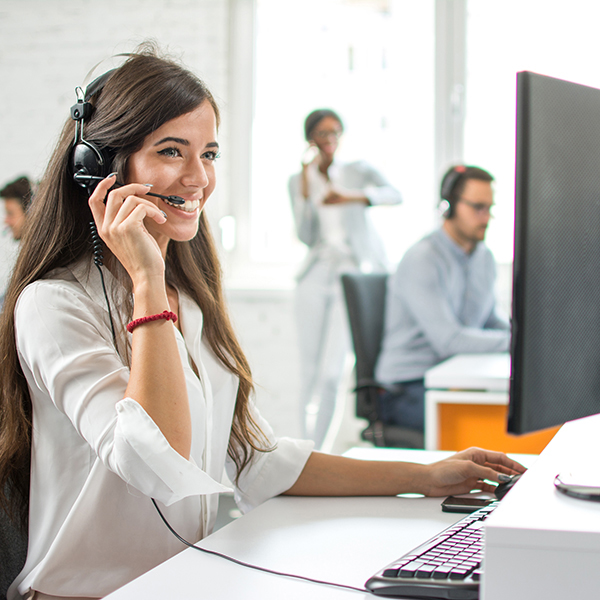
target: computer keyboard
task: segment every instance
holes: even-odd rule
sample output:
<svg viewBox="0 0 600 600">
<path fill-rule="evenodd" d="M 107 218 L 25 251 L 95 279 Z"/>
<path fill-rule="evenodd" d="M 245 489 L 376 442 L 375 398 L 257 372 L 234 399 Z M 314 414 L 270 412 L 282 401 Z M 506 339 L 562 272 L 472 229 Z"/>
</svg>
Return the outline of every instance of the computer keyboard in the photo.
<svg viewBox="0 0 600 600">
<path fill-rule="evenodd" d="M 466 516 L 431 539 L 401 557 L 371 577 L 365 584 L 366 588 L 375 594 L 383 596 L 433 599 L 462 600 L 476 600 L 479 596 L 479 582 L 482 571 L 483 545 L 483 522 L 499 503 L 497 501 Z"/>
</svg>

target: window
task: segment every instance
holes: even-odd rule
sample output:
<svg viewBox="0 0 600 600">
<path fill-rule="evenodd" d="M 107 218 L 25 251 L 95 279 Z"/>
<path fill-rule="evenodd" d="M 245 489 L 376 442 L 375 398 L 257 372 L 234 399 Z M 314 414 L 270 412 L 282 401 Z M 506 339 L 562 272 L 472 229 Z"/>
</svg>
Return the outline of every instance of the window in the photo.
<svg viewBox="0 0 600 600">
<path fill-rule="evenodd" d="M 467 51 L 466 108 L 464 143 L 465 162 L 477 164 L 489 170 L 496 178 L 496 196 L 495 221 L 489 229 L 487 241 L 499 263 L 512 263 L 513 252 L 516 72 L 527 70 L 600 88 L 600 70 L 598 64 L 597 23 L 600 16 L 600 5 L 584 0 L 576 0 L 568 3 L 545 0 L 486 2 L 479 0 L 469 0 L 467 6 Z"/>
<path fill-rule="evenodd" d="M 407 3 L 396 0 L 306 0 L 302 2 L 282 2 L 278 0 L 257 0 L 255 109 L 252 136 L 252 190 L 250 207 L 249 246 L 246 253 L 245 281 L 264 287 L 293 286 L 293 276 L 307 249 L 296 238 L 287 186 L 288 178 L 299 170 L 301 157 L 306 145 L 303 135 L 303 123 L 306 115 L 315 108 L 331 107 L 345 120 L 346 131 L 339 152 L 340 159 L 366 159 L 402 191 L 404 198 L 403 206 L 373 208 L 371 214 L 393 261 L 397 261 L 406 249 L 433 226 L 434 218 L 432 195 L 433 161 L 433 116 L 434 2 Z"/>
</svg>

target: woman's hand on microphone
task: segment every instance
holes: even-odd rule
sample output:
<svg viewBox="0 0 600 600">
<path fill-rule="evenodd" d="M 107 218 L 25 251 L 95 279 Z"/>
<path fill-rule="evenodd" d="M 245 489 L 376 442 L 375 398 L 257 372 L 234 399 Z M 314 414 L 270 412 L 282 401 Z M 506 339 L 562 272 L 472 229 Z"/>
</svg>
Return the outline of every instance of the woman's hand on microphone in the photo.
<svg viewBox="0 0 600 600">
<path fill-rule="evenodd" d="M 144 226 L 144 219 L 150 218 L 160 224 L 166 222 L 166 216 L 155 204 L 144 197 L 149 190 L 149 186 L 142 184 L 128 184 L 110 191 L 116 180 L 116 175 L 112 174 L 98 184 L 89 199 L 89 203 L 99 235 L 130 275 L 135 285 L 136 280 L 157 277 L 164 279 L 164 263 L 162 251 L 157 242 Z"/>
</svg>

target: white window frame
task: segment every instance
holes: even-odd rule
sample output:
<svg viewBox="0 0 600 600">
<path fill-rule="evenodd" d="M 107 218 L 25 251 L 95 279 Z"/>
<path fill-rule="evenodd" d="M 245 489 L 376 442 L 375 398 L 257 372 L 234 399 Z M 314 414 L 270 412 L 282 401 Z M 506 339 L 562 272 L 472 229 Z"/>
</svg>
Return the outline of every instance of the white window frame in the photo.
<svg viewBox="0 0 600 600">
<path fill-rule="evenodd" d="M 251 262 L 250 223 L 252 179 L 252 129 L 256 96 L 255 73 L 257 22 L 257 0 L 229 0 L 230 13 L 229 28 L 230 52 L 226 113 L 221 136 L 225 141 L 227 156 L 221 176 L 221 182 L 227 181 L 220 194 L 220 206 L 212 213 L 211 217 L 222 256 L 228 287 L 253 287 L 252 280 L 259 280 L 261 267 Z M 434 161 L 432 171 L 434 175 L 431 191 L 433 215 L 439 199 L 439 179 L 448 167 L 463 160 L 463 144 L 466 55 L 466 0 L 435 0 L 435 116 Z M 233 249 L 225 250 L 222 240 L 233 235 L 235 241 Z M 290 287 L 290 281 L 284 281 L 282 287 Z M 234 230 L 221 231 L 223 225 Z"/>
</svg>

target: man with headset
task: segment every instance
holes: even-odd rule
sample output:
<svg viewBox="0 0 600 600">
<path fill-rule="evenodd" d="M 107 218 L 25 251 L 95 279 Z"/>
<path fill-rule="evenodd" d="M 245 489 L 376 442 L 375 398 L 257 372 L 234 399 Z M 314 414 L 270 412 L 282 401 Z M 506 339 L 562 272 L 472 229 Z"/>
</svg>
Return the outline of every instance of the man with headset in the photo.
<svg viewBox="0 0 600 600">
<path fill-rule="evenodd" d="M 441 228 L 429 234 L 408 250 L 388 282 L 386 302 L 384 336 L 375 374 L 378 381 L 389 387 L 380 393 L 380 417 L 385 422 L 424 431 L 424 374 L 431 367 L 455 354 L 508 351 L 510 338 L 509 321 L 497 312 L 494 295 L 496 269 L 493 256 L 483 242 L 493 206 L 492 175 L 479 167 L 459 165 L 451 168 L 442 179 L 441 190 L 444 221 Z"/>
</svg>

